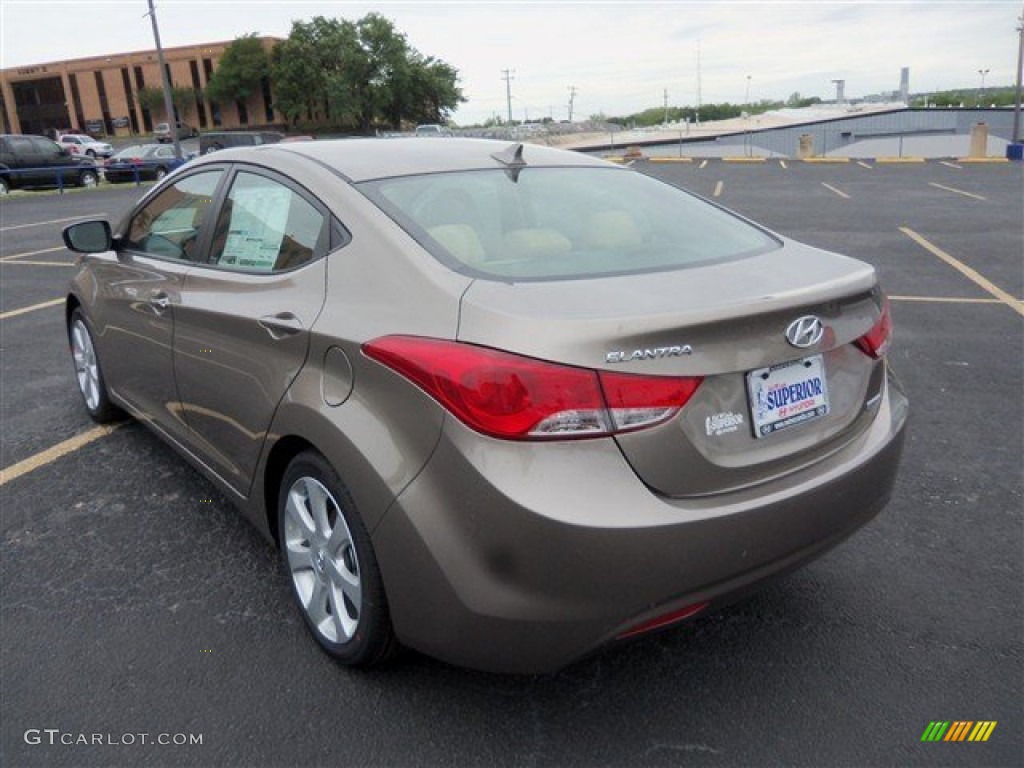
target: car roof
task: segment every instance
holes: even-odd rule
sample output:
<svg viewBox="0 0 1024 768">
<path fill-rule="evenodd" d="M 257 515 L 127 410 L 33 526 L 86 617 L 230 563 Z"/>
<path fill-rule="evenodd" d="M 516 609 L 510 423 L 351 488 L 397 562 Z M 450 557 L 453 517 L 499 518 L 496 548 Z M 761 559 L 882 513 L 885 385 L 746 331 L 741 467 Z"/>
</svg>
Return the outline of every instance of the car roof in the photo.
<svg viewBox="0 0 1024 768">
<path fill-rule="evenodd" d="M 507 167 L 493 157 L 495 153 L 508 152 L 517 143 L 471 138 L 450 138 L 437 142 L 426 142 L 413 138 L 369 138 L 316 141 L 264 145 L 252 148 L 228 150 L 216 153 L 220 159 L 239 159 L 251 153 L 287 153 L 304 156 L 341 174 L 353 182 L 401 176 L 483 169 L 499 169 Z M 544 166 L 579 166 L 616 167 L 600 159 L 574 152 L 525 143 L 523 147 L 523 159 L 527 167 Z"/>
</svg>

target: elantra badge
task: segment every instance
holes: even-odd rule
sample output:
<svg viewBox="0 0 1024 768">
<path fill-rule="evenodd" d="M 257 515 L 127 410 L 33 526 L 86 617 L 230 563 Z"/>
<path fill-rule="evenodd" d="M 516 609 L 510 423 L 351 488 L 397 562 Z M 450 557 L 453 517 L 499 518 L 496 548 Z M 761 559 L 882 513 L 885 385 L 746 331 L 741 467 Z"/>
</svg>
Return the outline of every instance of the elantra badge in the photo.
<svg viewBox="0 0 1024 768">
<path fill-rule="evenodd" d="M 688 345 L 674 345 L 665 347 L 638 349 L 631 351 L 611 351 L 606 353 L 605 362 L 609 364 L 631 362 L 641 360 L 652 360 L 664 358 L 684 356 L 692 354 L 692 347 Z"/>
<path fill-rule="evenodd" d="M 818 316 L 809 315 L 798 318 L 787 327 L 785 334 L 788 341 L 792 346 L 803 349 L 812 347 L 820 342 L 824 334 L 824 325 Z"/>
</svg>

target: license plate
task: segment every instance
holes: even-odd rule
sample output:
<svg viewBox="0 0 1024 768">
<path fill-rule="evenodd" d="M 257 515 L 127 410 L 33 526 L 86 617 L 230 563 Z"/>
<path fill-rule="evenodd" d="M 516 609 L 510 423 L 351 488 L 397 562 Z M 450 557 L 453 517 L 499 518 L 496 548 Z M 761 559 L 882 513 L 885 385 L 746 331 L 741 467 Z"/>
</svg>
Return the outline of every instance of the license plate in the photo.
<svg viewBox="0 0 1024 768">
<path fill-rule="evenodd" d="M 746 376 L 755 438 L 762 438 L 775 433 L 825 416 L 829 411 L 828 396 L 822 355 L 817 355 L 798 360 L 752 371 Z"/>
</svg>

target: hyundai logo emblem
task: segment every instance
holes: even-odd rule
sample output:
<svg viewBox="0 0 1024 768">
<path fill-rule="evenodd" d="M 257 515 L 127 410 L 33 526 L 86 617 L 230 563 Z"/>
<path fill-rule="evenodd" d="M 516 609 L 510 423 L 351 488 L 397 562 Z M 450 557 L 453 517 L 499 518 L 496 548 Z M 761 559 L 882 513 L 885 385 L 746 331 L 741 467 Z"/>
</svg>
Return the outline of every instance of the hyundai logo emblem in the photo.
<svg viewBox="0 0 1024 768">
<path fill-rule="evenodd" d="M 787 328 L 785 334 L 788 341 L 792 346 L 803 349 L 812 347 L 822 339 L 824 332 L 824 325 L 818 316 L 808 315 L 794 320 Z"/>
</svg>

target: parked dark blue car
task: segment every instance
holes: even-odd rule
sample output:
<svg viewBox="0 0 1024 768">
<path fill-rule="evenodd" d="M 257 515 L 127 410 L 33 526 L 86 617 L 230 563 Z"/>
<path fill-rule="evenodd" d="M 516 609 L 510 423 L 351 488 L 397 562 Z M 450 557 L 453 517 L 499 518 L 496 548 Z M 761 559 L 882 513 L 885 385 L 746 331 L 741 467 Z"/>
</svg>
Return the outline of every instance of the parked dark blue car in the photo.
<svg viewBox="0 0 1024 768">
<path fill-rule="evenodd" d="M 113 182 L 126 182 L 155 179 L 160 180 L 170 172 L 186 162 L 189 158 L 175 158 L 173 146 L 159 144 L 147 144 L 143 145 L 133 145 L 123 148 L 107 161 L 104 171 L 107 180 Z"/>
</svg>

